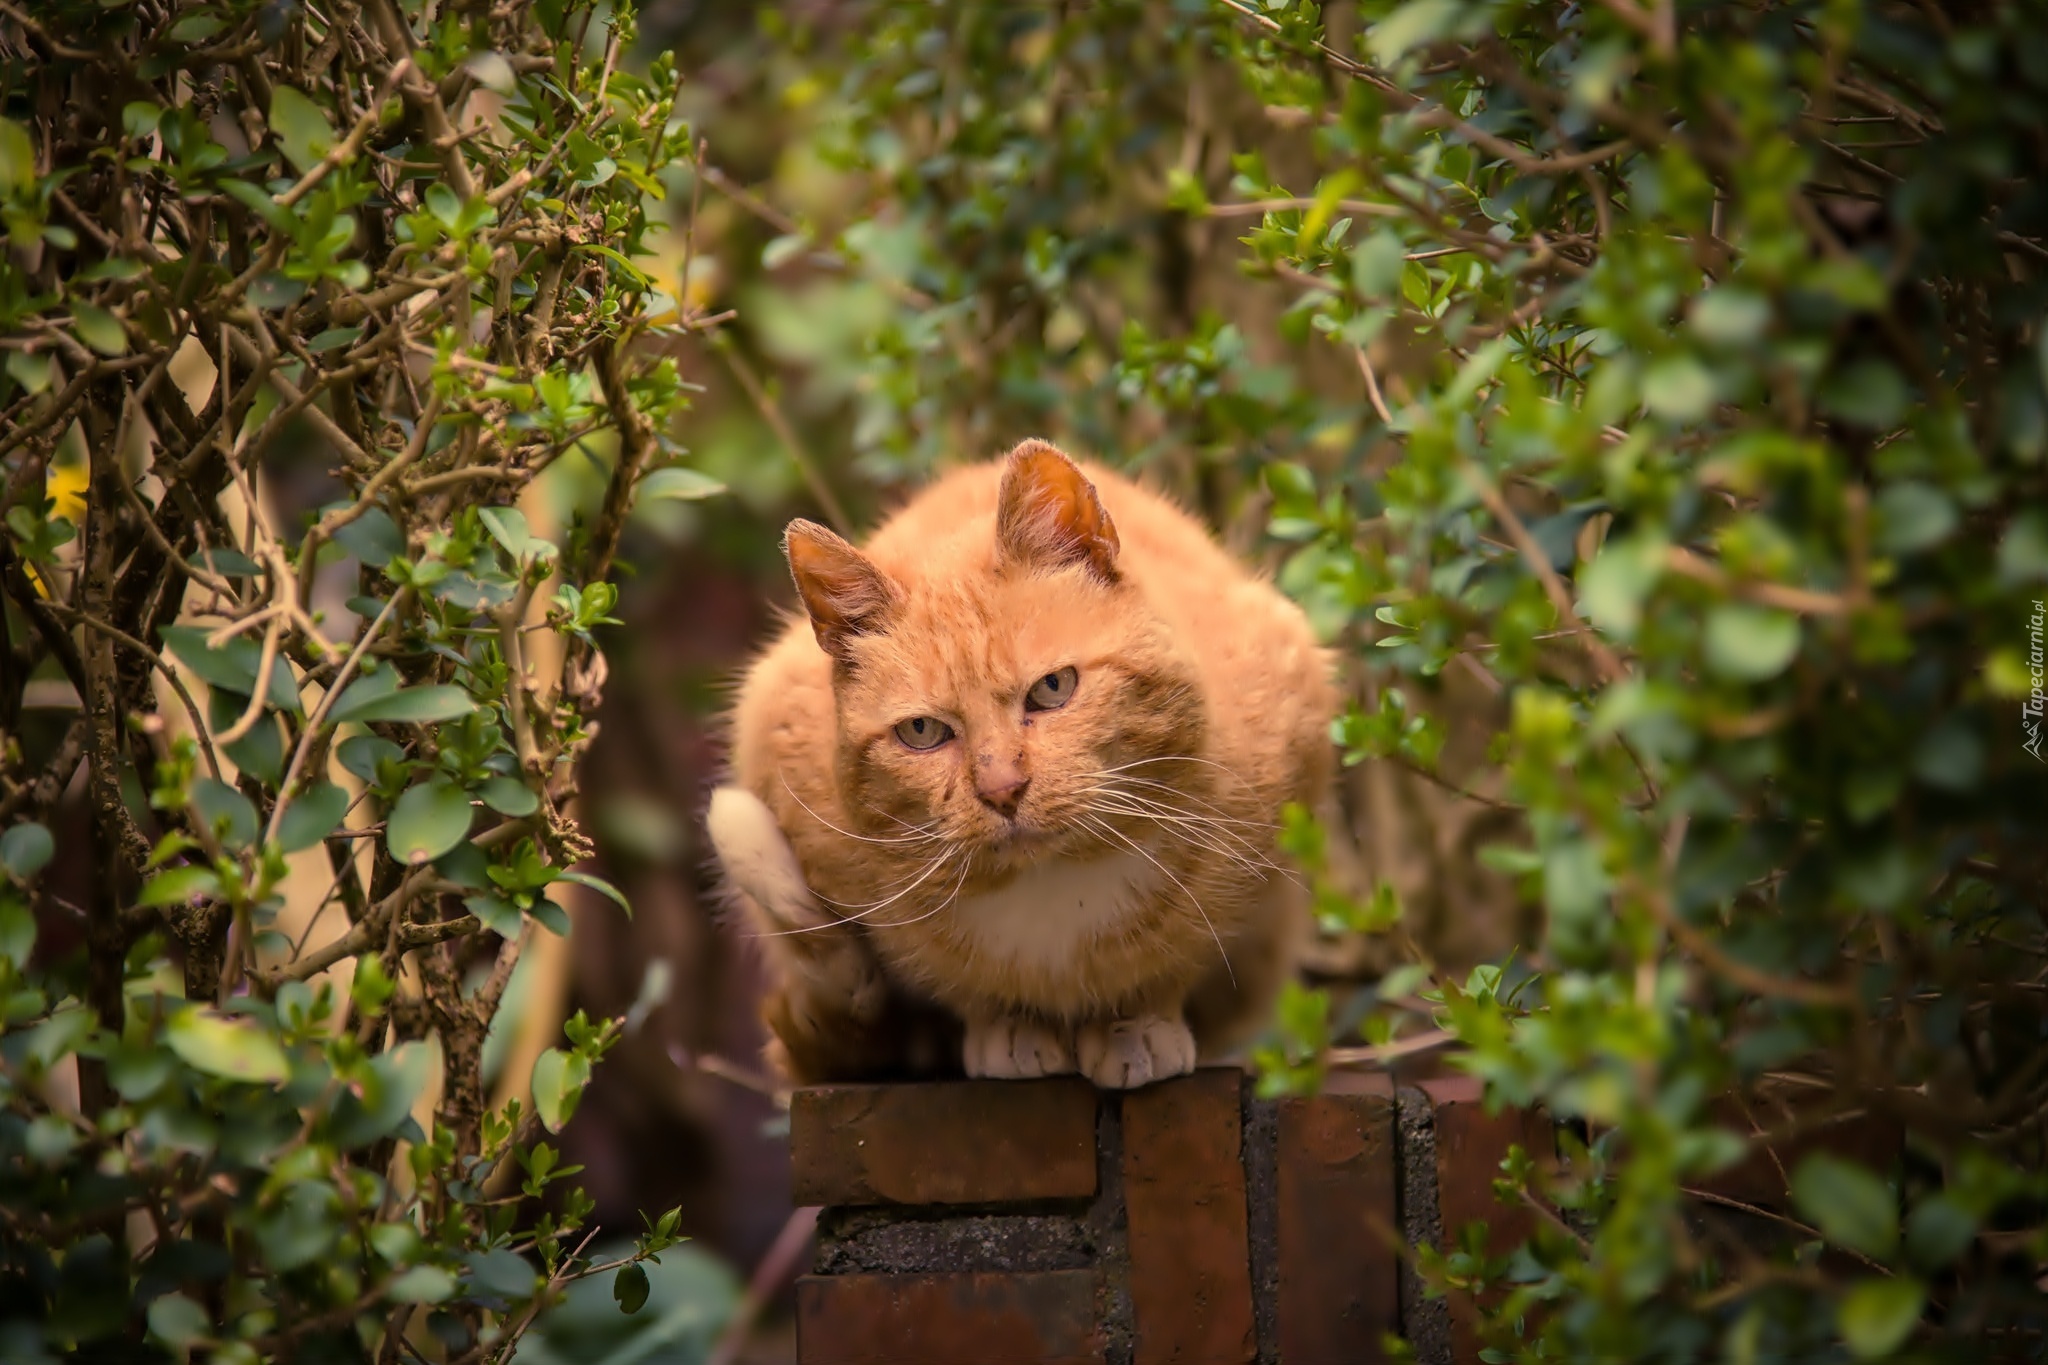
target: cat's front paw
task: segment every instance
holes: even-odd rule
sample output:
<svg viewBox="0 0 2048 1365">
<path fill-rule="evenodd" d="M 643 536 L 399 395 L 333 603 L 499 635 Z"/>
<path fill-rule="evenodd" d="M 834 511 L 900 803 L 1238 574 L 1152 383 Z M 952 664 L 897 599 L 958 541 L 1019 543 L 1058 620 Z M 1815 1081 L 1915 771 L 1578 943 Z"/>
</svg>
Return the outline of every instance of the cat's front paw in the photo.
<svg viewBox="0 0 2048 1365">
<path fill-rule="evenodd" d="M 1024 1079 L 1072 1073 L 1075 1068 L 1072 1050 L 1062 1032 L 1034 1020 L 1016 1017 L 967 1022 L 963 1045 L 963 1066 L 969 1078 Z"/>
<path fill-rule="evenodd" d="M 1099 1088 L 1123 1090 L 1190 1073 L 1195 1069 L 1197 1053 L 1191 1030 L 1182 1018 L 1155 1015 L 1086 1024 L 1077 1031 L 1076 1044 L 1080 1072 Z"/>
</svg>

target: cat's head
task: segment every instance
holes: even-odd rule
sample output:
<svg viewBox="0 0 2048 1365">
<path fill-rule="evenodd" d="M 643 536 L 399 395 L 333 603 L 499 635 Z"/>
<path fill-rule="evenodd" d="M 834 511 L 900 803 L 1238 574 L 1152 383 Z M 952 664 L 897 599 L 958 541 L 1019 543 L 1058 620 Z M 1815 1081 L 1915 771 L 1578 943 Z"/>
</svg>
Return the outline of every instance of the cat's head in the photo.
<svg viewBox="0 0 2048 1365">
<path fill-rule="evenodd" d="M 1104 825 L 1119 826 L 1109 783 L 1128 793 L 1151 781 L 1183 792 L 1205 783 L 1201 767 L 1182 759 L 1201 752 L 1205 710 L 1188 657 L 1119 564 L 1120 538 L 1094 487 L 1072 460 L 1048 443 L 1027 440 L 1006 458 L 994 517 L 967 522 L 885 567 L 831 532 L 804 520 L 790 524 L 784 546 L 819 645 L 833 658 L 837 722 L 836 770 L 845 809 L 873 838 L 927 831 L 960 843 L 984 845 L 1005 862 L 1106 844 Z"/>
</svg>

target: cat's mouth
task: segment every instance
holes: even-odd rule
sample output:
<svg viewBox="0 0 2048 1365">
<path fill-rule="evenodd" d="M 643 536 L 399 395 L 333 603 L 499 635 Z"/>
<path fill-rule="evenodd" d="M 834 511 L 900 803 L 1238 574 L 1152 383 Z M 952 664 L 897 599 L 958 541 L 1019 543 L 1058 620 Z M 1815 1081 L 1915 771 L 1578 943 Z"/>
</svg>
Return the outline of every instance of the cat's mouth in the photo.
<svg viewBox="0 0 2048 1365">
<path fill-rule="evenodd" d="M 1059 853 L 1071 841 L 1069 832 L 1012 819 L 1004 828 L 995 832 L 983 845 L 998 863 L 1012 867 L 1036 862 Z"/>
<path fill-rule="evenodd" d="M 1085 829 L 1072 825 L 1013 820 L 987 836 L 982 845 L 985 855 L 1001 869 L 1014 870 L 1062 857 L 1094 856 L 1103 841 Z"/>
</svg>

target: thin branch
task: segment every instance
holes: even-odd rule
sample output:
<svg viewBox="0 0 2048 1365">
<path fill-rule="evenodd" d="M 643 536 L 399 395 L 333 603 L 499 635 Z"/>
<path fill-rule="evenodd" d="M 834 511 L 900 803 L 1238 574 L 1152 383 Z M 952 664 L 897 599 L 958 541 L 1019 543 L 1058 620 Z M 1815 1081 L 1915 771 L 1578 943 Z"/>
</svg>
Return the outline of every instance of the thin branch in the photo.
<svg viewBox="0 0 2048 1365">
<path fill-rule="evenodd" d="M 324 727 L 327 717 L 356 669 L 387 621 L 410 601 L 413 588 L 406 587 L 398 590 L 373 620 L 326 688 L 324 695 L 305 726 L 278 787 L 278 799 L 265 832 L 266 843 L 276 838 L 285 811 L 293 794 L 296 781 L 317 736 Z"/>
<path fill-rule="evenodd" d="M 836 531 L 849 538 L 854 534 L 851 519 L 789 422 L 751 367 L 731 344 L 716 347 L 719 353 L 764 420 L 770 427 L 799 471 L 812 495 Z"/>
<path fill-rule="evenodd" d="M 1383 1066 L 1390 1062 L 1435 1051 L 1458 1044 L 1459 1038 L 1453 1031 L 1440 1029 L 1381 1045 L 1353 1047 L 1332 1047 L 1324 1054 L 1327 1063 L 1334 1066 L 1361 1067 Z"/>
<path fill-rule="evenodd" d="M 76 609 L 53 603 L 51 609 L 128 648 L 143 658 L 166 679 L 186 712 L 198 744 L 212 776 L 219 780 L 222 773 L 208 727 L 194 699 L 176 670 L 169 665 L 157 651 L 127 632 Z"/>
<path fill-rule="evenodd" d="M 1529 567 L 1541 583 L 1559 619 L 1581 637 L 1604 682 L 1613 683 L 1629 676 L 1629 669 L 1598 634 L 1578 616 L 1570 594 L 1543 549 L 1489 478 L 1471 460 L 1460 458 L 1458 466 L 1461 477 L 1508 534 Z"/>
</svg>

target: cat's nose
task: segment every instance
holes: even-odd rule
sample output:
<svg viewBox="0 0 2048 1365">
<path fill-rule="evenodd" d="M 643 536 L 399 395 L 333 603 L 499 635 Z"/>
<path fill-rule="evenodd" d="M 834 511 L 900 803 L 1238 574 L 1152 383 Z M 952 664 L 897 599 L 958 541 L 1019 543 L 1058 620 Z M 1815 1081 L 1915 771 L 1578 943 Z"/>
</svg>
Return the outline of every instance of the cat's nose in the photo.
<svg viewBox="0 0 2048 1365">
<path fill-rule="evenodd" d="M 1029 784 L 1029 776 L 1017 764 L 988 764 L 977 766 L 975 777 L 975 793 L 985 805 L 1007 816 L 1013 815 Z"/>
</svg>

